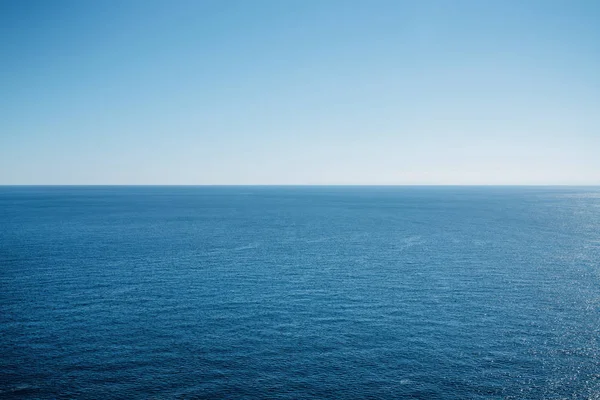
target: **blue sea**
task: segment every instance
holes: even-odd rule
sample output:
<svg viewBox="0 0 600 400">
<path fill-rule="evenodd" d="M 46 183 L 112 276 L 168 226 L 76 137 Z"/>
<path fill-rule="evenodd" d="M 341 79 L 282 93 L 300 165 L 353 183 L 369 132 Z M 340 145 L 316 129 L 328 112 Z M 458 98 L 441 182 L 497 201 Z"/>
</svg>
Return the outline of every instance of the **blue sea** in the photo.
<svg viewBox="0 0 600 400">
<path fill-rule="evenodd" d="M 0 187 L 0 399 L 577 399 L 600 399 L 600 187 L 99 187 Z"/>
</svg>

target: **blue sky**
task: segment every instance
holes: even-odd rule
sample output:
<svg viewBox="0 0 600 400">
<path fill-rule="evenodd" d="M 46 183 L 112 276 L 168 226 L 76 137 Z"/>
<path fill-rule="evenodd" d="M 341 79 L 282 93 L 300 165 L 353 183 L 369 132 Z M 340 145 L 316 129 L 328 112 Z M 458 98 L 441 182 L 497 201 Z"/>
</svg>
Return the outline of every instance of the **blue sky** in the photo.
<svg viewBox="0 0 600 400">
<path fill-rule="evenodd" d="M 571 0 L 409 1 L 296 0 L 134 1 L 0 1 L 0 184 L 600 184 L 600 2 Z"/>
</svg>

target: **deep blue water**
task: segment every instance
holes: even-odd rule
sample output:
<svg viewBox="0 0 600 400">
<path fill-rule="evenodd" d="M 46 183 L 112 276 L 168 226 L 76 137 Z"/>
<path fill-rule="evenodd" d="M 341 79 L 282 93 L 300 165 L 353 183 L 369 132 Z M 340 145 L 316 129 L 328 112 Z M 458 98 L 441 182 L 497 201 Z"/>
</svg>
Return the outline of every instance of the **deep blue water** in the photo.
<svg viewBox="0 0 600 400">
<path fill-rule="evenodd" d="M 600 399 L 600 188 L 504 187 L 0 187 L 0 398 L 48 399 L 307 398 L 357 399 L 370 398 L 471 399 Z"/>
</svg>

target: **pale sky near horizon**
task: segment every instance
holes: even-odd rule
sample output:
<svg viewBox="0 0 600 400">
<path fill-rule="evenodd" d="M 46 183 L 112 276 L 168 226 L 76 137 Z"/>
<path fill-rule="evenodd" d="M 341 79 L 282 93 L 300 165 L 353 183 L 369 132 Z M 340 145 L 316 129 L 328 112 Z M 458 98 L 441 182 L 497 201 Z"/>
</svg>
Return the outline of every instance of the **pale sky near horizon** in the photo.
<svg viewBox="0 0 600 400">
<path fill-rule="evenodd" d="M 0 184 L 600 184 L 600 1 L 565 0 L 415 1 L 289 0 L 137 1 L 0 1 Z"/>
</svg>

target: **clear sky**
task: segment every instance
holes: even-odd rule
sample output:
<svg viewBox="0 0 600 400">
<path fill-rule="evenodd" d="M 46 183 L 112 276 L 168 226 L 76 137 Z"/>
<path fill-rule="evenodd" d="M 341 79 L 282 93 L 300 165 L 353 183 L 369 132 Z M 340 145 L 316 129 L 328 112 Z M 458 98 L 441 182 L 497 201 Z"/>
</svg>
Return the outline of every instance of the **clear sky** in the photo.
<svg viewBox="0 0 600 400">
<path fill-rule="evenodd" d="M 600 184 L 600 1 L 562 0 L 452 0 L 430 1 L 329 0 L 97 1 L 0 0 L 0 184 Z"/>
</svg>

